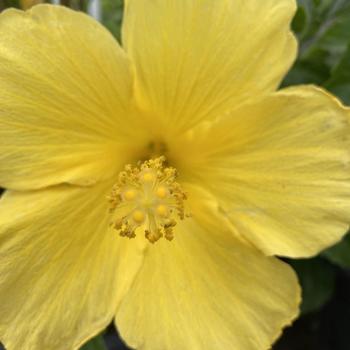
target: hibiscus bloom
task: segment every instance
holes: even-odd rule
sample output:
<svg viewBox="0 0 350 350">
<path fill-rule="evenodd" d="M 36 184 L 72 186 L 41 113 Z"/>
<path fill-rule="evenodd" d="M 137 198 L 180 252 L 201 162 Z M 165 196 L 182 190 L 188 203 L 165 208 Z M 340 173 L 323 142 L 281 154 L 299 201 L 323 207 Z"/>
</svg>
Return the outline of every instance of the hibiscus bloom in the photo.
<svg viewBox="0 0 350 350">
<path fill-rule="evenodd" d="M 132 347 L 145 350 L 206 349 L 260 350 L 269 348 L 284 328 L 297 316 L 300 292 L 295 274 L 290 267 L 274 256 L 307 257 L 340 240 L 347 229 L 350 218 L 350 196 L 347 110 L 334 98 L 316 87 L 304 86 L 275 91 L 296 56 L 296 41 L 289 28 L 297 4 L 292 0 L 127 0 L 123 28 L 123 49 L 100 24 L 88 16 L 62 7 L 39 5 L 28 11 L 7 10 L 0 17 L 0 184 L 6 191 L 0 202 L 0 338 L 8 350 L 59 350 L 76 349 L 114 320 L 124 340 Z"/>
</svg>

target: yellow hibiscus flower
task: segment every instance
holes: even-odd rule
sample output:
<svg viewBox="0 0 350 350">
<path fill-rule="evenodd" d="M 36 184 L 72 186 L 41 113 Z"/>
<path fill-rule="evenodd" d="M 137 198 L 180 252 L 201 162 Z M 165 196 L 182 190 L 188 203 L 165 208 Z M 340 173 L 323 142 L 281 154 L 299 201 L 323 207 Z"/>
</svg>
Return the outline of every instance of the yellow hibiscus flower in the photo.
<svg viewBox="0 0 350 350">
<path fill-rule="evenodd" d="M 0 186 L 7 189 L 0 202 L 0 338 L 8 350 L 74 350 L 114 320 L 123 338 L 132 347 L 145 350 L 206 349 L 267 350 L 282 331 L 297 316 L 300 291 L 293 269 L 273 256 L 307 257 L 338 241 L 346 231 L 350 220 L 350 195 L 347 111 L 336 99 L 316 87 L 304 86 L 275 91 L 295 58 L 297 45 L 289 27 L 296 7 L 295 0 L 127 0 L 123 28 L 123 49 L 101 25 L 86 15 L 59 6 L 39 5 L 28 11 L 9 10 L 0 15 Z"/>
</svg>

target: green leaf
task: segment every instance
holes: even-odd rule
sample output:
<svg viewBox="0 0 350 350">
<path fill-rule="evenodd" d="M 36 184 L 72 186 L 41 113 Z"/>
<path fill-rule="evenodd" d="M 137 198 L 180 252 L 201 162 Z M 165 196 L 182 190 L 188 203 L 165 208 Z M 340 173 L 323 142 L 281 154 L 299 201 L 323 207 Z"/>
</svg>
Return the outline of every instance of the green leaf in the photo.
<svg viewBox="0 0 350 350">
<path fill-rule="evenodd" d="M 83 346 L 80 350 L 108 350 L 106 346 L 102 336 L 100 335 L 91 340 Z"/>
<path fill-rule="evenodd" d="M 350 268 L 350 234 L 348 234 L 341 242 L 334 246 L 323 252 L 323 256 L 324 256 L 332 262 L 344 268 Z"/>
<path fill-rule="evenodd" d="M 2 9 L 11 7 L 20 8 L 19 0 L 4 0 L 0 1 Z"/>
<path fill-rule="evenodd" d="M 332 92 L 342 99 L 345 104 L 350 104 L 350 45 L 349 45 L 341 60 L 337 66 L 333 69 L 332 74 L 329 80 L 325 83 L 325 87 Z"/>
<path fill-rule="evenodd" d="M 310 83 L 323 85 L 331 79 L 335 68 L 339 65 L 347 51 L 350 40 L 350 2 L 347 0 L 298 0 L 299 7 L 293 22 L 293 28 L 299 39 L 299 54 L 298 59 L 284 81 L 283 86 Z M 337 87 L 343 93 L 341 89 Z"/>
<path fill-rule="evenodd" d="M 302 260 L 292 260 L 290 263 L 297 273 L 302 287 L 302 298 L 301 313 L 304 314 L 316 311 L 322 307 L 332 296 L 335 286 L 335 270 L 332 265 L 327 262 L 327 261 L 320 258 L 312 258 L 314 259 Z"/>
<path fill-rule="evenodd" d="M 121 33 L 121 25 L 123 13 L 123 0 L 102 0 L 102 22 L 111 32 L 117 39 L 120 39 Z"/>
<path fill-rule="evenodd" d="M 330 72 L 329 67 L 322 62 L 322 53 L 320 50 L 318 53 L 318 59 L 316 55 L 312 59 L 306 60 L 298 60 L 290 71 L 284 79 L 283 86 L 297 85 L 302 84 L 312 84 L 321 85 L 330 78 Z"/>
<path fill-rule="evenodd" d="M 308 15 L 304 6 L 299 6 L 296 14 L 293 20 L 292 27 L 295 33 L 297 33 L 300 37 L 304 31 L 305 32 L 308 21 Z"/>
</svg>

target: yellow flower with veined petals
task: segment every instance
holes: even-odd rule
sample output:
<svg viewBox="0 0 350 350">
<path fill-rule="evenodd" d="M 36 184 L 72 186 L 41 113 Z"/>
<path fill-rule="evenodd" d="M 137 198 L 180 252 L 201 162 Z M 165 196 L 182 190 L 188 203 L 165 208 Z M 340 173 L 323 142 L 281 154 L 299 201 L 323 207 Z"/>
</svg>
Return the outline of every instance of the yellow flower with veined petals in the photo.
<svg viewBox="0 0 350 350">
<path fill-rule="evenodd" d="M 275 91 L 296 56 L 296 41 L 289 28 L 296 8 L 295 0 L 127 0 L 123 28 L 123 49 L 102 26 L 86 15 L 59 6 L 39 5 L 28 11 L 7 10 L 0 17 L 0 185 L 7 189 L 0 202 L 0 339 L 9 350 L 74 350 L 114 320 L 124 340 L 132 347 L 145 350 L 206 349 L 267 350 L 282 331 L 297 316 L 300 290 L 293 269 L 273 256 L 307 257 L 340 240 L 350 222 L 350 194 L 347 110 L 335 99 L 319 88 L 308 85 Z"/>
</svg>

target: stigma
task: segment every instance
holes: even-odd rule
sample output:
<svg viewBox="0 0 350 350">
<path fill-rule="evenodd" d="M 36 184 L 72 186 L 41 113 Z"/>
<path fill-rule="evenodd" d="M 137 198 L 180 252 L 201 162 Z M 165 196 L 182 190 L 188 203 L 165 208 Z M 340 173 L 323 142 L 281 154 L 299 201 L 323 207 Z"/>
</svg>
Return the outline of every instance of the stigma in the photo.
<svg viewBox="0 0 350 350">
<path fill-rule="evenodd" d="M 123 171 L 119 174 L 117 182 L 113 187 L 112 191 L 109 198 L 112 217 L 111 225 L 122 237 L 135 238 L 139 231 L 143 231 L 146 238 L 153 244 L 163 237 L 170 241 L 174 238 L 174 229 L 178 219 L 183 220 L 185 216 L 184 211 L 184 203 L 186 196 L 180 185 L 176 180 L 177 176 L 177 172 L 175 168 L 165 166 L 165 157 L 161 157 L 148 160 L 135 166 L 127 165 Z"/>
</svg>

